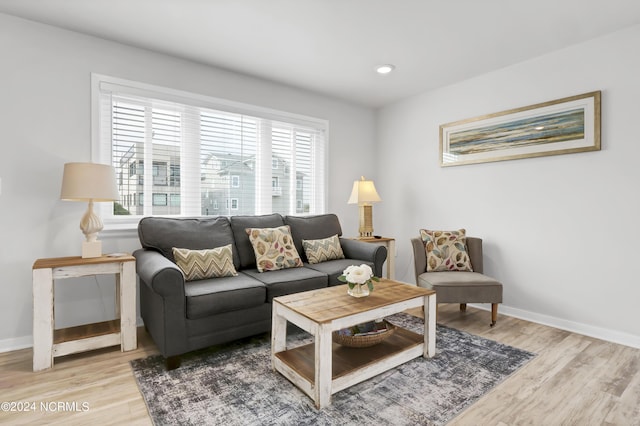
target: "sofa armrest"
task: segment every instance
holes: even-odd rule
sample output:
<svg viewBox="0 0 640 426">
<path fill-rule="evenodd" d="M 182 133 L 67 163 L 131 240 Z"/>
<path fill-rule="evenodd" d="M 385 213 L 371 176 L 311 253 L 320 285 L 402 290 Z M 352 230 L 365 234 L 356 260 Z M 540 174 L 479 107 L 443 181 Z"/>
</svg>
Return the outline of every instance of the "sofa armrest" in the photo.
<svg viewBox="0 0 640 426">
<path fill-rule="evenodd" d="M 133 254 L 136 259 L 136 270 L 141 282 L 148 286 L 151 290 L 163 297 L 171 297 L 180 296 L 184 298 L 185 294 L 184 285 L 184 275 L 178 266 L 165 257 L 159 252 L 153 250 L 143 249 L 138 249 Z"/>
<path fill-rule="evenodd" d="M 374 275 L 379 277 L 382 276 L 382 268 L 387 257 L 387 250 L 385 246 L 365 242 L 352 239 L 344 238 L 340 237 L 340 243 L 344 254 L 346 258 L 366 261 L 374 264 Z"/>
</svg>

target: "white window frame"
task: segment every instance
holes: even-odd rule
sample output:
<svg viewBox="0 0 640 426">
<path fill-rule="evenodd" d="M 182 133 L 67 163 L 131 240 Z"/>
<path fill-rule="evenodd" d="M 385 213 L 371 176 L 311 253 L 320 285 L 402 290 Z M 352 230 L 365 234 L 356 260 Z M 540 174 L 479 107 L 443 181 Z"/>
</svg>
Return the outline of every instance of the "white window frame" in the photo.
<svg viewBox="0 0 640 426">
<path fill-rule="evenodd" d="M 320 175 L 322 180 L 318 185 L 324 193 L 313 195 L 313 202 L 316 209 L 314 213 L 326 212 L 328 196 L 329 121 L 320 119 L 208 96 L 94 73 L 91 73 L 91 162 L 111 164 L 112 153 L 110 144 L 102 143 L 103 140 L 111 140 L 111 128 L 103 128 L 101 114 L 107 107 L 104 103 L 103 91 L 113 91 L 126 92 L 127 94 L 203 107 L 252 116 L 262 119 L 284 122 L 317 129 L 324 133 L 324 160 L 322 164 L 323 169 Z M 97 209 L 105 224 L 104 233 L 137 229 L 138 221 L 145 215 L 135 216 L 121 216 L 113 215 L 113 203 L 97 203 Z M 271 195 L 257 193 L 256 214 L 270 213 L 261 209 L 261 200 Z M 186 187 L 189 181 L 188 171 L 181 168 L 181 184 Z M 181 215 L 188 216 L 200 213 L 183 209 Z M 295 203 L 291 207 L 295 213 Z M 182 194 L 185 201 L 187 194 Z M 152 200 L 147 197 L 150 205 Z M 273 168 L 273 158 L 270 164 Z"/>
</svg>

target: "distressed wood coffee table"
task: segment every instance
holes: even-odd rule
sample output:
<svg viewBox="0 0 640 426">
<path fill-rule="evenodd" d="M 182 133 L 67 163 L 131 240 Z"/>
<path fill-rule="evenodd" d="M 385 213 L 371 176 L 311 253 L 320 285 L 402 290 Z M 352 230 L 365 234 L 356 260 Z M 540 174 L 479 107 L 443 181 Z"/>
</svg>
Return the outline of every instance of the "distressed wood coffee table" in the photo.
<svg viewBox="0 0 640 426">
<path fill-rule="evenodd" d="M 347 285 L 342 285 L 273 298 L 272 329 L 272 367 L 311 397 L 318 409 L 328 406 L 333 394 L 420 356 L 431 357 L 435 355 L 436 298 L 435 291 L 387 279 L 375 283 L 375 289 L 368 297 L 356 298 L 347 295 Z M 331 332 L 421 306 L 424 307 L 424 336 L 398 327 L 392 335 L 377 345 L 365 348 L 348 348 L 332 342 Z M 288 321 L 314 336 L 314 343 L 293 348 L 287 348 L 286 334 Z"/>
</svg>

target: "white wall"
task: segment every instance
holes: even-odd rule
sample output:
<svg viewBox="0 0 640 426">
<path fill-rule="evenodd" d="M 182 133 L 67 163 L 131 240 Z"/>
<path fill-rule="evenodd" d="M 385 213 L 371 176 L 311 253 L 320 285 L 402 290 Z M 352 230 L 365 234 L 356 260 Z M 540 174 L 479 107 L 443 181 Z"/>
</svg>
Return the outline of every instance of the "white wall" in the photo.
<svg viewBox="0 0 640 426">
<path fill-rule="evenodd" d="M 483 237 L 485 252 L 485 271 L 504 283 L 503 312 L 630 345 L 640 347 L 640 324 L 637 305 L 640 300 L 640 277 L 636 269 L 640 256 L 640 208 L 638 184 L 640 180 L 640 144 L 637 125 L 640 118 L 640 56 L 636 54 L 640 41 L 640 25 L 447 87 L 424 93 L 380 110 L 377 115 L 379 176 L 376 184 L 384 201 L 376 206 L 376 232 L 398 239 L 398 278 L 415 282 L 411 268 L 410 238 L 418 235 L 418 228 L 445 229 L 464 227 L 470 235 Z M 602 151 L 443 168 L 438 165 L 439 124 L 589 92 L 602 90 Z"/>
<path fill-rule="evenodd" d="M 0 351 L 31 345 L 32 311 L 31 268 L 35 259 L 79 254 L 83 237 L 78 226 L 86 204 L 59 201 L 63 164 L 72 161 L 90 161 L 90 74 L 93 72 L 330 120 L 329 193 L 328 210 L 339 214 L 346 236 L 357 233 L 357 209 L 346 204 L 353 181 L 363 174 L 374 178 L 374 112 L 366 108 L 292 88 L 151 52 L 66 31 L 0 14 L 0 141 L 3 149 L 0 155 L 0 177 L 2 181 L 0 206 Z M 59 325 L 66 326 L 108 319 L 113 308 L 113 278 L 106 276 L 96 281 L 92 279 L 64 280 L 56 289 L 56 315 Z M 104 252 L 131 251 L 139 246 L 136 233 L 103 237 Z M 351 158 L 359 158 L 360 167 L 353 168 Z"/>
</svg>

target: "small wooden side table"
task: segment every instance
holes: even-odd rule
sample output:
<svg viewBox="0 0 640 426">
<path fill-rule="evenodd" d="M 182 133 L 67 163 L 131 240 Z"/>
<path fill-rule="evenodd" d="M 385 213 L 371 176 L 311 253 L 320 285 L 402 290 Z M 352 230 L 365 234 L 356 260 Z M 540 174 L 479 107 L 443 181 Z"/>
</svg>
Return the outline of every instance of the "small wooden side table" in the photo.
<svg viewBox="0 0 640 426">
<path fill-rule="evenodd" d="M 386 278 L 391 279 L 391 280 L 395 279 L 395 239 L 386 237 L 377 238 L 373 237 L 356 237 L 357 240 L 372 243 L 377 243 L 383 245 L 387 248 L 386 271 Z"/>
<path fill-rule="evenodd" d="M 136 325 L 136 292 L 135 259 L 131 254 L 117 257 L 104 256 L 96 258 L 67 257 L 36 260 L 33 266 L 33 372 L 51 368 L 55 357 L 116 345 L 120 345 L 122 351 L 134 350 L 137 346 Z M 54 322 L 54 280 L 102 274 L 116 274 L 116 315 L 118 319 L 56 330 Z"/>
</svg>

